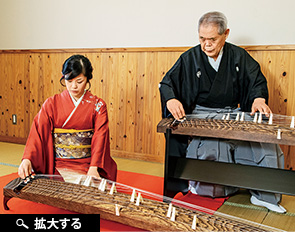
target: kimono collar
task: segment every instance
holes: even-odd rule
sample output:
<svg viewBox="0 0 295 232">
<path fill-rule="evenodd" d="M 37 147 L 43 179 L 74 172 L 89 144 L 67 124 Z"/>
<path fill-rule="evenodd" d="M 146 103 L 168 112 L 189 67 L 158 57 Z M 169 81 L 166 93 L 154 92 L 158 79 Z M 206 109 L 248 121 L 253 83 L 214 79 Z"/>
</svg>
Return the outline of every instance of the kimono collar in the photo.
<svg viewBox="0 0 295 232">
<path fill-rule="evenodd" d="M 211 66 L 213 67 L 216 72 L 218 72 L 218 71 L 221 61 L 223 53 L 223 51 L 224 45 L 221 49 L 217 58 L 216 61 L 212 58 L 208 56 L 208 60 Z"/>
<path fill-rule="evenodd" d="M 79 105 L 83 98 L 86 92 L 86 90 L 84 90 L 84 92 L 82 96 L 76 101 L 73 97 L 69 91 L 69 94 L 76 108 L 78 105 Z"/>
</svg>

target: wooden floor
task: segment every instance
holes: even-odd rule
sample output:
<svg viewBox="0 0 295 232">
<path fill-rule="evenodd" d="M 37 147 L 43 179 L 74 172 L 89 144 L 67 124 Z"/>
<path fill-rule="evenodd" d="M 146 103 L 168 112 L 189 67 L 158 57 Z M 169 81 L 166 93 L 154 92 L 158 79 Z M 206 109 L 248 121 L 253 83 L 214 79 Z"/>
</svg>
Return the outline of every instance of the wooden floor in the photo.
<svg viewBox="0 0 295 232">
<path fill-rule="evenodd" d="M 227 214 L 252 221 L 273 227 L 288 231 L 295 231 L 295 197 L 291 196 L 283 196 L 281 204 L 289 211 L 283 215 L 271 212 L 264 208 L 252 205 L 249 200 L 250 199 L 250 195 L 247 190 L 240 190 L 240 192 L 229 198 L 218 211 L 219 212 Z M 16 172 L 20 163 L 24 148 L 24 145 L 13 144 L 0 142 L 0 176 L 1 176 Z M 114 157 L 115 161 L 117 162 L 118 168 L 120 170 L 146 174 L 163 177 L 164 170 L 163 168 L 163 164 L 118 158 Z"/>
</svg>

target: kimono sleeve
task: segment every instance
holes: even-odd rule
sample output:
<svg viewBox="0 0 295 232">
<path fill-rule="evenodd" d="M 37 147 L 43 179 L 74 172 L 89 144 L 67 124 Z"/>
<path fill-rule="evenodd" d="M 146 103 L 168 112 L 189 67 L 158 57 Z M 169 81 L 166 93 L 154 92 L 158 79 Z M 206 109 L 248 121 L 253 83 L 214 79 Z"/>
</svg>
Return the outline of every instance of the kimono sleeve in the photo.
<svg viewBox="0 0 295 232">
<path fill-rule="evenodd" d="M 192 86 L 183 86 L 183 80 L 186 75 L 186 69 L 185 62 L 182 55 L 176 62 L 172 68 L 168 71 L 161 82 L 159 87 L 160 91 L 161 98 L 162 112 L 162 117 L 165 118 L 170 117 L 170 113 L 166 106 L 167 101 L 174 98 L 180 101 L 183 105 L 185 110 L 188 110 L 185 106 L 189 104 L 184 104 L 189 100 L 184 98 L 183 88 L 188 89 Z M 170 141 L 169 146 L 170 156 L 185 157 L 186 153 L 186 149 L 188 144 L 188 136 L 182 135 L 170 135 Z M 189 90 L 188 92 L 193 92 Z"/>
<path fill-rule="evenodd" d="M 166 106 L 167 101 L 174 98 L 179 100 L 178 97 L 180 91 L 182 67 L 182 59 L 181 56 L 169 71 L 168 71 L 160 83 L 159 88 L 161 97 L 162 113 L 162 117 L 168 117 L 170 113 L 167 109 Z"/>
<path fill-rule="evenodd" d="M 51 113 L 51 100 L 47 99 L 38 113 L 35 117 L 33 121 L 29 135 L 27 141 L 24 152 L 23 159 L 28 159 L 31 161 L 33 169 L 35 173 L 50 174 L 54 174 L 54 161 L 53 140 L 52 136 L 53 124 L 53 117 Z"/>
<path fill-rule="evenodd" d="M 91 161 L 90 166 L 98 167 L 99 174 L 103 177 L 114 181 L 116 180 L 117 170 L 117 166 L 114 160 L 111 158 L 110 153 L 109 129 L 109 125 L 107 109 L 105 102 L 100 100 L 96 103 L 96 107 L 94 121 L 94 132 L 91 144 Z"/>
</svg>

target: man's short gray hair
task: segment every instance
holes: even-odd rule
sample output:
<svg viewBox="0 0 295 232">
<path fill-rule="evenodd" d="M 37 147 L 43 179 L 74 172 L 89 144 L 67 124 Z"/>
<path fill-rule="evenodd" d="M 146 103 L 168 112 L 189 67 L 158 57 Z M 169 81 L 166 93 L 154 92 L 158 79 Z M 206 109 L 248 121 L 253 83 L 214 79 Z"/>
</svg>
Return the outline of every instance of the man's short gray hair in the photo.
<svg viewBox="0 0 295 232">
<path fill-rule="evenodd" d="M 218 25 L 218 32 L 220 35 L 224 33 L 227 29 L 227 20 L 226 16 L 222 13 L 220 12 L 216 12 L 216 11 L 214 12 L 209 12 L 205 14 L 199 19 L 198 30 L 199 32 L 201 24 L 202 25 L 215 24 L 217 27 Z"/>
</svg>

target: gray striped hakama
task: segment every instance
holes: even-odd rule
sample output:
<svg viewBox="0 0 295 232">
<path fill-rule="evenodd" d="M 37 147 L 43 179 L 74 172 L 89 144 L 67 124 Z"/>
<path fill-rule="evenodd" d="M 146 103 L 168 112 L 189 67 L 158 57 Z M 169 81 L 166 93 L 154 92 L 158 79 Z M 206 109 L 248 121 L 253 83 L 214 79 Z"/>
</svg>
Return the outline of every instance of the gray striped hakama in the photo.
<svg viewBox="0 0 295 232">
<path fill-rule="evenodd" d="M 187 157 L 195 159 L 208 160 L 257 166 L 276 168 L 284 168 L 284 156 L 278 144 L 263 143 L 214 138 L 194 137 L 187 148 Z M 189 188 L 191 192 L 204 196 L 217 197 L 222 197 L 230 195 L 238 191 L 238 188 L 234 187 L 211 184 L 193 181 L 189 181 Z M 236 113 L 241 112 L 239 108 L 235 109 L 225 108 L 226 109 L 202 107 L 197 105 L 193 112 L 198 118 L 221 119 L 224 114 L 231 113 L 234 120 Z M 281 199 L 281 194 L 277 194 L 259 191 L 250 190 L 250 193 L 260 200 L 268 202 L 272 204 L 278 204 Z M 250 115 L 245 115 L 245 120 L 251 120 Z"/>
</svg>

